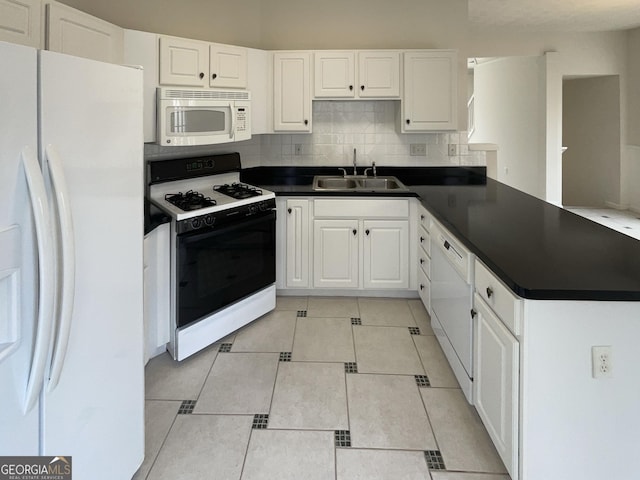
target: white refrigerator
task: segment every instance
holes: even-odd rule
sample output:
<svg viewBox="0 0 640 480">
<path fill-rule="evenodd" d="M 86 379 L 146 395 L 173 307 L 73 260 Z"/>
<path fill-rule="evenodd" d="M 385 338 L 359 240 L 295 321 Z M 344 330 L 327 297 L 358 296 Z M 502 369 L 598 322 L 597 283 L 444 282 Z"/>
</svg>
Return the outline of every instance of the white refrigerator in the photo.
<svg viewBox="0 0 640 480">
<path fill-rule="evenodd" d="M 0 42 L 0 171 L 0 456 L 72 456 L 73 479 L 130 479 L 144 459 L 143 292 L 143 185 L 142 74 L 140 70 Z"/>
</svg>

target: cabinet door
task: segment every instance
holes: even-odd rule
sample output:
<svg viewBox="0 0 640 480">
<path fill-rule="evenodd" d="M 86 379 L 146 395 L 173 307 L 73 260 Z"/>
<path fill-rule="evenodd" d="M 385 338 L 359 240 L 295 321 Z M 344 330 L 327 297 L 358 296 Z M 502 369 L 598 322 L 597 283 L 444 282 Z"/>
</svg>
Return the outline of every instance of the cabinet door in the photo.
<svg viewBox="0 0 640 480">
<path fill-rule="evenodd" d="M 404 52 L 404 97 L 402 101 L 403 116 L 402 121 L 402 132 L 409 132 L 439 130 L 455 130 L 457 126 L 457 56 L 455 51 L 425 51 L 421 52 Z"/>
<path fill-rule="evenodd" d="M 369 51 L 358 53 L 358 75 L 359 83 L 357 87 L 359 96 L 363 98 L 398 98 L 400 95 L 400 53 L 391 51 Z"/>
<path fill-rule="evenodd" d="M 476 313 L 476 330 L 474 394 L 476 408 L 505 466 L 512 478 L 517 478 L 518 468 L 519 369 L 519 344 L 517 340 L 477 294 L 473 297 Z"/>
<path fill-rule="evenodd" d="M 215 87 L 247 88 L 247 51 L 245 48 L 226 45 L 212 44 L 210 48 L 209 73 L 209 87 Z"/>
<path fill-rule="evenodd" d="M 41 48 L 41 30 L 42 4 L 41 0 L 0 0 L 0 41 L 4 41 L 8 42 L 21 44 L 37 48 Z"/>
<path fill-rule="evenodd" d="M 379 289 L 407 289 L 409 285 L 408 269 L 409 265 L 408 250 L 408 221 L 402 220 L 365 220 L 363 224 L 365 237 L 363 249 L 364 255 L 363 265 L 364 275 L 364 288 Z"/>
<path fill-rule="evenodd" d="M 306 199 L 288 199 L 286 205 L 286 287 L 291 288 L 309 288 L 309 201 Z"/>
<path fill-rule="evenodd" d="M 306 52 L 293 52 L 287 53 L 279 52 L 274 54 L 274 131 L 311 132 L 311 106 L 310 83 L 310 54 Z"/>
<path fill-rule="evenodd" d="M 315 97 L 352 98 L 355 96 L 355 57 L 354 52 L 336 51 L 323 51 L 314 53 L 314 72 L 315 76 L 314 89 Z"/>
<path fill-rule="evenodd" d="M 209 84 L 207 77 L 209 70 L 209 43 L 179 38 L 160 36 L 160 84 L 167 85 L 175 85 L 205 87 Z"/>
<path fill-rule="evenodd" d="M 319 288 L 357 288 L 359 267 L 358 259 L 359 225 L 358 220 L 345 219 L 343 220 L 314 220 L 314 263 L 313 267 L 314 287 Z"/>
<path fill-rule="evenodd" d="M 48 50 L 110 63 L 122 64 L 124 56 L 124 29 L 118 26 L 62 4 L 55 2 L 47 4 L 47 39 L 46 46 Z"/>
</svg>

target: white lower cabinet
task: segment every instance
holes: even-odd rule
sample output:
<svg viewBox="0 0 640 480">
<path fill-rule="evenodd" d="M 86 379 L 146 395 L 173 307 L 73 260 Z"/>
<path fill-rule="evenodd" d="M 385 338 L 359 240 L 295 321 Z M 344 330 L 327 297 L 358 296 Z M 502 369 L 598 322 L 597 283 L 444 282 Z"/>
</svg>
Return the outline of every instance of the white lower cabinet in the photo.
<svg viewBox="0 0 640 480">
<path fill-rule="evenodd" d="M 367 289 L 407 289 L 409 285 L 409 279 L 408 270 L 409 266 L 408 243 L 408 220 L 364 220 L 363 225 L 364 232 L 363 259 L 363 286 Z"/>
<path fill-rule="evenodd" d="M 355 219 L 333 219 L 323 220 L 314 220 L 314 243 L 313 266 L 314 288 L 357 288 L 359 284 L 359 264 L 358 260 L 359 228 L 359 221 Z"/>
<path fill-rule="evenodd" d="M 285 281 L 286 288 L 309 288 L 309 252 L 310 248 L 309 237 L 309 199 L 286 199 L 286 224 Z"/>
<path fill-rule="evenodd" d="M 506 327 L 479 295 L 475 293 L 474 306 L 476 314 L 475 332 L 474 387 L 475 406 L 507 470 L 513 479 L 517 478 L 518 472 L 519 368 L 519 342 Z"/>
<path fill-rule="evenodd" d="M 144 241 L 144 309 L 145 363 L 150 359 L 164 352 L 170 336 L 170 251 L 170 223 L 164 223 L 145 235 Z"/>
</svg>

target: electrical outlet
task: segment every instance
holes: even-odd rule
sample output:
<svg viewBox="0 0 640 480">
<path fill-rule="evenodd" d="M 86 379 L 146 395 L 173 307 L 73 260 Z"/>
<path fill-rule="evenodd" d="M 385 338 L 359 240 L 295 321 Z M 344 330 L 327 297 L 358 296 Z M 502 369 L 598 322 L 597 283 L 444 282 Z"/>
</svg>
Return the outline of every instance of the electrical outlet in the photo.
<svg viewBox="0 0 640 480">
<path fill-rule="evenodd" d="M 295 144 L 295 155 L 302 155 L 302 144 Z"/>
<path fill-rule="evenodd" d="M 448 144 L 448 155 L 450 156 L 454 156 L 458 155 L 458 144 Z"/>
<path fill-rule="evenodd" d="M 592 346 L 592 374 L 593 378 L 612 378 L 612 357 L 611 346 Z"/>
<path fill-rule="evenodd" d="M 410 144 L 410 156 L 426 156 L 426 144 L 423 144 L 414 143 Z"/>
</svg>

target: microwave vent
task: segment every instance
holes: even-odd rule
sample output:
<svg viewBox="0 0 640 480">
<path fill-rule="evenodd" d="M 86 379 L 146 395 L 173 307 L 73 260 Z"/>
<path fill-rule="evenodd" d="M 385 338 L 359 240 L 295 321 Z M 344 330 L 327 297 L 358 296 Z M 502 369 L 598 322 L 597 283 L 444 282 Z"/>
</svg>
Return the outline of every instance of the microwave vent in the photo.
<svg viewBox="0 0 640 480">
<path fill-rule="evenodd" d="M 193 90 L 171 89 L 164 89 L 162 97 L 169 99 L 198 99 L 231 100 L 249 100 L 249 92 L 245 91 L 237 91 L 229 90 L 231 91 L 215 90 Z"/>
</svg>

